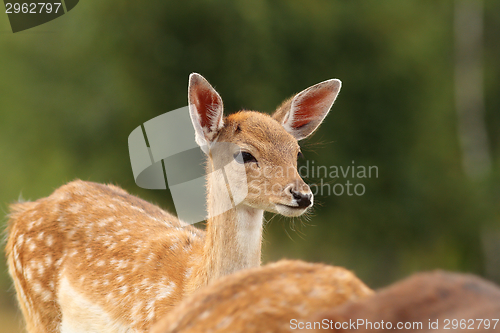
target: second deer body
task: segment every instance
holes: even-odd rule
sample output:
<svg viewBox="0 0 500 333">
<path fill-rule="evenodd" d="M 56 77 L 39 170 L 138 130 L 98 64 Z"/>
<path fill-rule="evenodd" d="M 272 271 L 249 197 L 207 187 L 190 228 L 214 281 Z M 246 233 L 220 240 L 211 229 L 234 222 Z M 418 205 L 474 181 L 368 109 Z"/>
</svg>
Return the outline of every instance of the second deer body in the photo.
<svg viewBox="0 0 500 333">
<path fill-rule="evenodd" d="M 221 276 L 243 269 L 260 266 L 263 212 L 269 211 L 287 216 L 302 215 L 313 203 L 312 192 L 298 175 L 296 159 L 300 151 L 297 141 L 310 135 L 317 128 L 329 111 L 340 89 L 340 80 L 328 80 L 306 89 L 283 103 L 272 116 L 252 111 L 242 111 L 224 118 L 222 99 L 204 78 L 197 74 L 191 74 L 189 84 L 189 106 L 197 141 L 207 155 L 207 200 L 208 216 L 206 232 L 186 224 L 163 210 L 134 196 L 115 186 L 81 181 L 75 181 L 59 188 L 47 198 L 12 205 L 7 246 L 9 272 L 13 278 L 18 298 L 29 332 L 143 332 L 187 295 Z M 236 185 L 239 180 L 247 178 L 248 193 L 239 205 L 220 214 L 220 196 L 228 183 L 214 172 L 233 158 L 244 165 L 243 172 L 238 168 L 225 174 Z M 233 149 L 221 149 L 217 142 L 231 142 Z"/>
</svg>

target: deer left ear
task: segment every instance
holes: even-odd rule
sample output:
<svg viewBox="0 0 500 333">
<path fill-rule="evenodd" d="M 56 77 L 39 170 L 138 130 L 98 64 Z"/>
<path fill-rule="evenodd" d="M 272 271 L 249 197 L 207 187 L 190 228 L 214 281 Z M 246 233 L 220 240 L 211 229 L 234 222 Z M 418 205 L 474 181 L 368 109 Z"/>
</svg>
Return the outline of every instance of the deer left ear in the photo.
<svg viewBox="0 0 500 333">
<path fill-rule="evenodd" d="M 273 118 L 282 124 L 284 128 L 298 140 L 304 139 L 313 133 L 319 126 L 327 115 L 340 91 L 341 85 L 341 81 L 337 79 L 331 79 L 326 81 L 319 83 L 304 90 L 282 104 L 273 115 Z"/>
<path fill-rule="evenodd" d="M 189 78 L 188 95 L 189 109 L 190 115 L 195 132 L 195 140 L 204 152 L 208 154 L 209 149 L 224 125 L 223 118 L 223 103 L 221 98 L 214 88 L 209 84 L 207 80 L 197 73 L 192 73 Z"/>
</svg>

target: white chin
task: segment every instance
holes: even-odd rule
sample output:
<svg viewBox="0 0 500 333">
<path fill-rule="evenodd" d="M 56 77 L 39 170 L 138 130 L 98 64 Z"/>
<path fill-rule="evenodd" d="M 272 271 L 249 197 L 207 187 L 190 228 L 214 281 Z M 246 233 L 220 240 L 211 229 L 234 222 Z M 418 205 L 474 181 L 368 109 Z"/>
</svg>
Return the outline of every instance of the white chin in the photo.
<svg viewBox="0 0 500 333">
<path fill-rule="evenodd" d="M 307 209 L 309 207 L 301 208 L 295 208 L 284 205 L 278 204 L 276 204 L 275 207 L 277 212 L 282 215 L 284 216 L 291 217 L 299 216 L 303 214 Z"/>
</svg>

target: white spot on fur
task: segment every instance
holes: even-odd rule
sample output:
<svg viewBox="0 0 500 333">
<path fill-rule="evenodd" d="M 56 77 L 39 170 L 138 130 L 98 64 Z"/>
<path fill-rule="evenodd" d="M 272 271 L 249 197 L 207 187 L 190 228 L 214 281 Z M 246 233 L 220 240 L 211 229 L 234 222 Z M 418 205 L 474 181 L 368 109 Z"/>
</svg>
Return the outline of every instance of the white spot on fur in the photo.
<svg viewBox="0 0 500 333">
<path fill-rule="evenodd" d="M 31 281 L 33 276 L 32 273 L 32 269 L 29 267 L 27 267 L 24 271 L 24 276 L 27 281 Z M 18 288 L 17 290 L 19 290 Z"/>
<path fill-rule="evenodd" d="M 24 234 L 21 234 L 17 239 L 17 244 L 19 247 L 23 245 L 24 241 Z"/>
<path fill-rule="evenodd" d="M 87 255 L 92 253 L 92 249 L 91 248 L 87 248 L 86 247 L 85 252 Z"/>
<path fill-rule="evenodd" d="M 63 258 L 58 259 L 55 263 L 55 266 L 58 267 L 61 265 Z"/>
<path fill-rule="evenodd" d="M 119 260 L 117 264 L 116 265 L 117 269 L 122 269 L 127 267 L 129 263 L 128 262 L 127 260 Z"/>
<path fill-rule="evenodd" d="M 138 318 L 142 318 L 142 311 L 143 303 L 144 302 L 140 301 L 136 303 L 135 303 L 132 308 L 131 310 L 132 318 L 134 318 L 134 322 L 136 323 L 138 319 Z"/>
<path fill-rule="evenodd" d="M 163 299 L 171 296 L 172 293 L 176 287 L 176 284 L 173 282 L 171 282 L 167 285 L 159 285 L 158 287 L 158 291 L 156 297 L 156 299 Z"/>
<path fill-rule="evenodd" d="M 111 292 L 106 295 L 106 299 L 109 303 L 110 302 L 113 300 L 114 296 L 115 295 Z"/>
<path fill-rule="evenodd" d="M 115 248 L 116 247 L 116 243 L 114 241 L 111 237 L 105 237 L 107 238 L 103 241 L 103 245 L 109 249 L 107 250 L 111 250 Z"/>
<path fill-rule="evenodd" d="M 21 273 L 23 272 L 23 268 L 19 259 L 15 259 L 15 265 L 18 272 Z"/>
<path fill-rule="evenodd" d="M 56 204 L 54 204 L 52 208 L 52 212 L 54 215 L 58 215 L 60 211 L 60 206 L 57 202 Z"/>
<path fill-rule="evenodd" d="M 62 201 L 67 199 L 68 197 L 68 196 L 67 192 L 63 191 L 58 191 L 52 194 L 52 198 L 56 200 L 57 201 Z"/>
<path fill-rule="evenodd" d="M 24 272 L 23 271 L 23 268 L 20 259 L 18 249 L 18 244 L 15 244 L 13 248 L 13 252 L 15 264 L 16 270 L 20 273 Z"/>
<path fill-rule="evenodd" d="M 184 279 L 188 279 L 191 275 L 193 270 L 193 267 L 189 267 L 185 272 L 184 277 L 186 278 Z"/>
<path fill-rule="evenodd" d="M 48 268 L 49 267 L 52 265 L 53 260 L 51 255 L 49 254 L 48 253 L 45 257 L 45 264 Z"/>
<path fill-rule="evenodd" d="M 54 239 L 53 235 L 48 235 L 45 241 L 47 246 L 50 247 L 54 244 Z"/>
<path fill-rule="evenodd" d="M 37 262 L 36 264 L 38 272 L 38 275 L 41 276 L 44 274 L 45 268 L 42 262 Z"/>
<path fill-rule="evenodd" d="M 30 238 L 29 250 L 32 252 L 36 249 L 36 245 L 35 242 L 33 242 Z"/>
<path fill-rule="evenodd" d="M 118 234 L 129 234 L 130 232 L 130 230 L 126 228 L 124 228 L 120 230 L 118 230 L 120 231 L 116 233 Z"/>
<path fill-rule="evenodd" d="M 226 316 L 216 325 L 215 329 L 218 330 L 223 330 L 223 329 L 228 327 L 232 322 L 234 317 Z"/>
<path fill-rule="evenodd" d="M 42 300 L 44 302 L 48 302 L 52 300 L 52 293 L 50 291 L 44 290 L 43 290 L 41 294 Z"/>
<path fill-rule="evenodd" d="M 326 293 L 327 295 L 327 290 L 320 286 L 314 286 L 312 290 L 311 291 L 308 296 L 311 298 L 322 298 Z M 340 292 L 339 293 L 340 295 Z"/>
<path fill-rule="evenodd" d="M 141 208 L 140 208 L 132 205 L 128 207 L 139 212 L 142 214 L 146 214 L 146 212 Z"/>
<path fill-rule="evenodd" d="M 199 317 L 198 315 L 198 320 L 200 320 L 200 321 L 205 319 L 208 318 L 211 313 L 211 310 L 208 310 L 204 311 Z"/>
<path fill-rule="evenodd" d="M 58 217 L 57 221 L 59 224 L 59 226 L 61 230 L 65 230 L 67 225 L 66 220 L 65 221 L 62 217 Z"/>
<path fill-rule="evenodd" d="M 41 294 L 43 291 L 43 289 L 40 283 L 38 282 L 33 282 L 32 284 L 32 288 L 35 293 L 37 294 Z"/>
<path fill-rule="evenodd" d="M 72 239 L 75 235 L 77 231 L 75 227 L 73 230 L 72 228 L 69 232 L 68 230 L 67 237 L 68 239 Z"/>
<path fill-rule="evenodd" d="M 128 289 L 128 286 L 126 285 L 124 285 L 118 288 L 120 292 L 122 295 L 126 293 L 127 293 Z"/>
<path fill-rule="evenodd" d="M 103 228 L 109 223 L 113 223 L 116 219 L 114 217 L 110 217 L 105 219 L 100 219 L 97 224 L 99 227 Z"/>
<path fill-rule="evenodd" d="M 155 310 L 154 306 L 156 301 L 154 298 L 147 303 L 146 310 L 148 313 L 146 320 L 150 321 L 154 319 L 155 314 Z"/>
<path fill-rule="evenodd" d="M 78 214 L 82 210 L 83 206 L 81 203 L 77 202 L 72 202 L 68 208 L 67 207 L 67 211 L 68 211 L 74 214 Z"/>
<path fill-rule="evenodd" d="M 34 220 L 29 223 L 28 226 L 28 230 L 30 230 L 36 227 L 41 225 L 43 220 L 43 217 L 41 217 L 37 220 Z M 36 213 L 36 211 L 35 210 L 32 214 L 32 218 Z"/>
</svg>

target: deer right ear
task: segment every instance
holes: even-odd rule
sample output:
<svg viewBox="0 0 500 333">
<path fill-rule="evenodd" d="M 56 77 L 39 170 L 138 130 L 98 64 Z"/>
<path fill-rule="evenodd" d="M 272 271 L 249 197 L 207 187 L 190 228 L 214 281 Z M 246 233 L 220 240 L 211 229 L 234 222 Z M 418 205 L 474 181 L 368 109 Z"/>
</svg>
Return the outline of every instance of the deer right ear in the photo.
<svg viewBox="0 0 500 333">
<path fill-rule="evenodd" d="M 335 100 L 341 88 L 341 81 L 337 79 L 331 79 L 317 84 L 304 90 L 282 104 L 273 115 L 273 118 L 282 124 L 286 131 L 293 135 L 297 140 L 301 140 L 312 134 L 322 122 L 327 115 Z"/>
<path fill-rule="evenodd" d="M 219 132 L 224 125 L 223 120 L 223 103 L 220 96 L 204 77 L 196 73 L 192 73 L 189 78 L 188 97 L 190 115 L 195 131 L 195 141 L 207 155 L 211 145 L 215 140 Z"/>
</svg>

